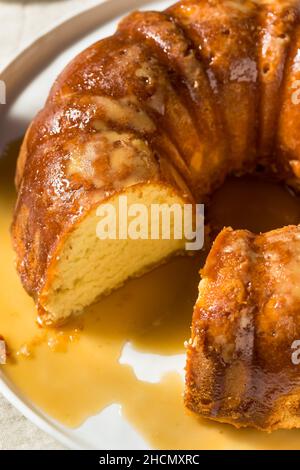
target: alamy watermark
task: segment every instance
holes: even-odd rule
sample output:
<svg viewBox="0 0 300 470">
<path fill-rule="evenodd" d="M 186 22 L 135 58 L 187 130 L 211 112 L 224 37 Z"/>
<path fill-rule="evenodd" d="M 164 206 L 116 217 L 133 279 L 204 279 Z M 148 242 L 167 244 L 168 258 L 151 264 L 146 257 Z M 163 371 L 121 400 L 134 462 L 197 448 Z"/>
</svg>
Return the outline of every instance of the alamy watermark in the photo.
<svg viewBox="0 0 300 470">
<path fill-rule="evenodd" d="M 292 84 L 292 88 L 294 91 L 292 94 L 292 103 L 295 105 L 299 105 L 300 103 L 300 80 L 295 80 Z"/>
<path fill-rule="evenodd" d="M 99 218 L 96 229 L 97 237 L 102 240 L 110 239 L 113 240 L 124 240 L 128 239 L 135 240 L 185 240 L 185 250 L 190 251 L 200 250 L 204 244 L 204 204 L 152 204 L 149 206 L 142 203 L 129 203 L 126 195 L 120 195 L 117 200 L 117 204 L 106 203 L 98 207 L 96 214 Z"/>
<path fill-rule="evenodd" d="M 6 85 L 4 81 L 2 80 L 0 80 L 0 105 L 6 104 Z"/>
<path fill-rule="evenodd" d="M 300 363 L 300 340 L 296 340 L 292 343 L 291 348 L 293 351 L 291 357 L 291 361 L 293 365 L 299 365 Z"/>
</svg>

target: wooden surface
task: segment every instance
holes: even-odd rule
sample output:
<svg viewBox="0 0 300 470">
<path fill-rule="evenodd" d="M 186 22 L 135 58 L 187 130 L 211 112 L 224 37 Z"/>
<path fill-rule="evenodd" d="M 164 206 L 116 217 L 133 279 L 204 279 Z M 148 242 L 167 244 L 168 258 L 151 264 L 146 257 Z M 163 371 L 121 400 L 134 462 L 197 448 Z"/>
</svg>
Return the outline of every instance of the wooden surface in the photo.
<svg viewBox="0 0 300 470">
<path fill-rule="evenodd" d="M 23 47 L 29 43 L 46 29 L 50 28 L 57 21 L 73 14 L 82 9 L 96 4 L 98 0 L 55 0 L 51 1 L 39 0 L 27 0 L 23 1 L 11 0 L 0 0 L 0 20 L 1 24 L 0 33 L 0 69 Z M 62 447 L 50 437 L 33 425 L 16 410 L 0 395 L 0 450 L 17 449 L 62 449 Z"/>
</svg>

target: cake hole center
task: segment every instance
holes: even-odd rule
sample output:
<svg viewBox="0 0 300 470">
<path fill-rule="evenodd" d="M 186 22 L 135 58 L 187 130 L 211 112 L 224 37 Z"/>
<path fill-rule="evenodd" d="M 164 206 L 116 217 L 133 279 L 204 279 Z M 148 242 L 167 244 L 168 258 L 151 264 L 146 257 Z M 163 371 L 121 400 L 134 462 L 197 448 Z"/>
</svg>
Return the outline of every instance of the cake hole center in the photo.
<svg viewBox="0 0 300 470">
<path fill-rule="evenodd" d="M 292 224 L 296 225 L 300 223 L 300 197 L 296 195 L 288 188 L 284 185 L 253 176 L 247 176 L 243 177 L 232 177 L 228 178 L 222 187 L 213 194 L 210 205 L 207 211 L 207 222 L 209 222 L 215 235 L 225 226 L 230 226 L 235 229 L 247 229 L 255 233 L 264 232 Z"/>
</svg>

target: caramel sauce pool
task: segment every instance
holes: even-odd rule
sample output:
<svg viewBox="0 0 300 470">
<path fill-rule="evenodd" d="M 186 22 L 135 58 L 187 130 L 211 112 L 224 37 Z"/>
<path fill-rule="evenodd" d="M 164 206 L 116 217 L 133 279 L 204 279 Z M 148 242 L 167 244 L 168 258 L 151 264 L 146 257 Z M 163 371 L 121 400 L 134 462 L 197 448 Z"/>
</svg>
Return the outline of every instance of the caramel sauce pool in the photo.
<svg viewBox="0 0 300 470">
<path fill-rule="evenodd" d="M 0 334 L 5 337 L 10 354 L 8 363 L 0 369 L 24 395 L 52 417 L 69 427 L 75 427 L 113 403 L 121 404 L 123 415 L 153 448 L 179 449 L 300 449 L 300 431 L 279 431 L 269 434 L 252 430 L 236 430 L 228 425 L 220 425 L 197 417 L 185 410 L 182 399 L 183 383 L 179 374 L 174 372 L 163 376 L 159 383 L 144 382 L 137 379 L 131 366 L 119 364 L 119 359 L 124 345 L 129 341 L 138 352 L 171 355 L 184 353 L 184 341 L 188 339 L 193 304 L 197 296 L 198 271 L 205 261 L 205 252 L 200 253 L 196 258 L 178 258 L 137 280 L 130 281 L 124 287 L 87 310 L 85 314 L 59 330 L 42 329 L 37 326 L 34 304 L 24 291 L 16 274 L 9 230 L 15 197 L 13 178 L 16 156 L 19 146 L 18 142 L 12 144 L 0 160 Z M 236 228 L 248 228 L 255 231 L 263 231 L 300 221 L 300 201 L 282 187 L 250 178 L 230 179 L 214 196 L 207 214 L 215 230 L 219 230 L 224 225 L 231 225 Z"/>
</svg>

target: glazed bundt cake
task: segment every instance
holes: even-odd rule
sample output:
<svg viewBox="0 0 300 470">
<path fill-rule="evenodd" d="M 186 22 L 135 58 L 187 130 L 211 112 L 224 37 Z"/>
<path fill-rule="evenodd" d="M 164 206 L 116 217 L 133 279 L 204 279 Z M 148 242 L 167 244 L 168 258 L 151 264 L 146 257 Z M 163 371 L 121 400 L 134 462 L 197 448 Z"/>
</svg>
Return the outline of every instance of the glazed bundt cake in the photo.
<svg viewBox="0 0 300 470">
<path fill-rule="evenodd" d="M 171 256 L 184 250 L 185 240 L 100 240 L 96 237 L 97 211 L 108 202 L 117 207 L 119 195 L 127 195 L 129 203 L 143 202 L 147 207 L 158 203 L 182 205 L 186 202 L 203 202 L 230 175 L 260 171 L 297 189 L 300 181 L 300 107 L 297 92 L 300 85 L 300 0 L 183 0 L 163 12 L 135 12 L 121 22 L 115 35 L 93 45 L 73 60 L 56 80 L 44 108 L 29 126 L 19 157 L 16 179 L 18 197 L 12 230 L 18 269 L 25 288 L 36 301 L 41 321 L 47 324 L 60 322 L 124 283 L 130 277 L 139 275 Z M 192 344 L 189 349 L 186 402 L 188 407 L 204 415 L 239 424 L 276 427 L 275 421 L 264 421 L 270 395 L 279 405 L 280 392 L 268 385 L 256 393 L 259 384 L 267 380 L 268 367 L 277 374 L 284 361 L 271 366 L 262 351 L 256 356 L 261 369 L 251 369 L 254 327 L 262 330 L 262 342 L 277 348 L 281 340 L 276 334 L 276 328 L 286 329 L 282 341 L 290 335 L 291 314 L 277 323 L 275 305 L 263 306 L 264 298 L 280 287 L 269 276 L 283 275 L 284 267 L 276 269 L 277 255 L 273 255 L 274 268 L 271 274 L 266 272 L 269 261 L 263 254 L 262 244 L 272 243 L 276 233 L 256 237 L 246 232 L 232 232 L 227 230 L 220 235 L 207 262 L 194 315 Z M 296 248 L 297 227 L 282 231 L 282 246 L 291 237 Z M 259 275 L 268 277 L 265 284 L 248 292 L 250 284 L 259 282 Z M 278 415 L 278 426 L 286 426 L 289 418 Z M 233 392 L 236 374 L 245 378 Z M 252 308 L 260 312 L 255 326 Z M 280 247 L 278 256 L 285 256 L 285 249 Z M 228 240 L 228 251 L 221 247 Z"/>
<path fill-rule="evenodd" d="M 270 430 L 281 428 L 300 427 L 300 385 L 299 360 L 293 362 L 293 345 L 298 339 L 300 328 L 300 264 L 300 226 L 288 226 L 265 234 L 255 235 L 245 230 L 224 229 L 217 237 L 202 272 L 202 279 L 199 286 L 199 296 L 194 309 L 191 341 L 188 346 L 186 403 L 188 407 L 202 415 L 240 427 L 247 426 Z"/>
</svg>

